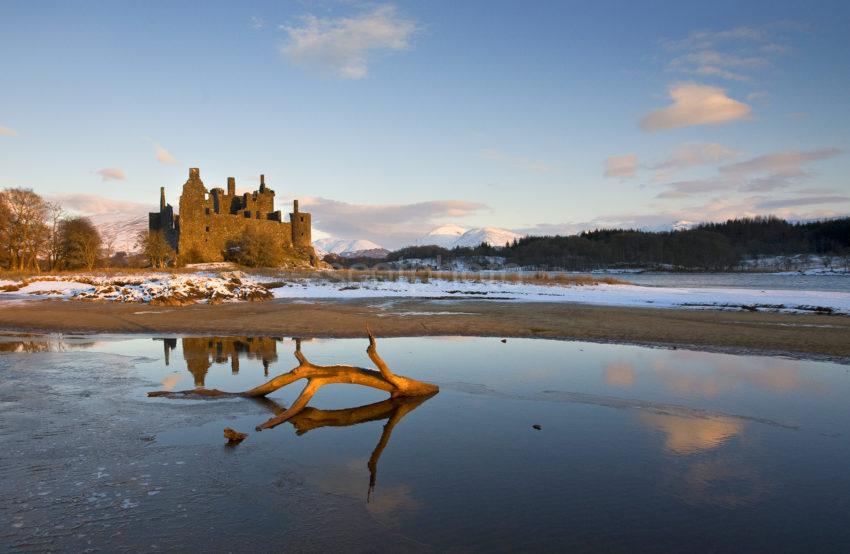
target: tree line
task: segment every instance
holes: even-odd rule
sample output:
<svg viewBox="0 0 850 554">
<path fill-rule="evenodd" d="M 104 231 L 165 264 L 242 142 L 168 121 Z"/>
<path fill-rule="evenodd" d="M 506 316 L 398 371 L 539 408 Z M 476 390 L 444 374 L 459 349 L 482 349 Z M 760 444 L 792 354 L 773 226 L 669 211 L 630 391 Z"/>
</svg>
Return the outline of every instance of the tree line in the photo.
<svg viewBox="0 0 850 554">
<path fill-rule="evenodd" d="M 527 236 L 502 246 L 483 244 L 474 247 L 442 248 L 434 245 L 406 247 L 391 253 L 383 260 L 332 257 L 328 262 L 345 266 L 362 265 L 417 259 L 440 259 L 444 264 L 457 260 L 477 260 L 478 265 L 486 266 L 491 257 L 503 258 L 506 264 L 539 268 L 584 271 L 600 268 L 629 267 L 714 271 L 740 270 L 743 260 L 775 256 L 789 256 L 799 254 L 850 257 L 850 217 L 810 222 L 789 222 L 775 216 L 733 219 L 720 223 L 702 224 L 686 230 L 656 232 L 634 229 L 600 229 L 569 236 Z"/>
<path fill-rule="evenodd" d="M 69 216 L 58 203 L 47 201 L 30 189 L 22 188 L 8 188 L 0 191 L 0 268 L 21 271 L 33 271 L 86 268 L 91 270 L 102 260 L 104 253 L 103 239 L 95 226 L 87 218 Z"/>
<path fill-rule="evenodd" d="M 89 218 L 71 215 L 58 203 L 48 201 L 28 188 L 7 188 L 0 191 L 0 269 L 24 272 L 52 271 L 84 269 L 89 270 L 101 267 L 143 267 L 162 268 L 202 261 L 196 253 L 189 252 L 179 257 L 162 232 L 149 233 L 147 229 L 141 230 L 136 238 L 137 253 L 116 252 L 114 246 L 115 237 L 103 236 Z M 226 260 L 253 267 L 276 267 L 285 260 L 284 248 L 277 236 L 262 230 L 250 229 L 229 242 L 222 254 Z"/>
</svg>

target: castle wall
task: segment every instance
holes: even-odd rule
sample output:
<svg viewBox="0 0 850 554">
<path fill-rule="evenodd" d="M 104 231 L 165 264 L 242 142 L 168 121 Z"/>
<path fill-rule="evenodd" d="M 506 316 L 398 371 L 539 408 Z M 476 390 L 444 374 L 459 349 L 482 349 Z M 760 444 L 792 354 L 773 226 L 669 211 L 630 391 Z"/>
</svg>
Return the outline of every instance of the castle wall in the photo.
<svg viewBox="0 0 850 554">
<path fill-rule="evenodd" d="M 172 207 L 165 203 L 164 189 L 161 188 L 160 211 L 149 214 L 149 230 L 154 231 L 163 231 L 166 238 L 184 260 L 195 262 L 222 261 L 229 242 L 245 233 L 249 228 L 270 235 L 280 248 L 290 250 L 315 262 L 315 256 L 311 242 L 311 218 L 309 213 L 298 212 L 297 199 L 289 222 L 284 222 L 280 211 L 274 211 L 274 191 L 266 187 L 264 177 L 260 176 L 260 189 L 240 195 L 235 194 L 235 179 L 229 177 L 226 191 L 221 188 L 212 188 L 209 193 L 201 180 L 198 168 L 191 168 L 179 200 L 179 216 L 174 216 Z"/>
<path fill-rule="evenodd" d="M 240 215 L 218 214 L 212 212 L 201 216 L 199 222 L 195 222 L 187 228 L 181 224 L 181 229 L 178 252 L 187 256 L 197 256 L 204 261 L 223 261 L 223 253 L 229 241 L 242 235 L 247 229 L 251 228 L 257 231 L 271 233 L 279 242 L 283 248 L 292 248 L 291 227 L 289 223 L 266 219 L 248 218 Z"/>
<path fill-rule="evenodd" d="M 292 243 L 297 248 L 305 248 L 312 247 L 311 232 L 311 214 L 302 212 L 294 212 L 290 214 L 290 220 L 292 227 Z"/>
</svg>

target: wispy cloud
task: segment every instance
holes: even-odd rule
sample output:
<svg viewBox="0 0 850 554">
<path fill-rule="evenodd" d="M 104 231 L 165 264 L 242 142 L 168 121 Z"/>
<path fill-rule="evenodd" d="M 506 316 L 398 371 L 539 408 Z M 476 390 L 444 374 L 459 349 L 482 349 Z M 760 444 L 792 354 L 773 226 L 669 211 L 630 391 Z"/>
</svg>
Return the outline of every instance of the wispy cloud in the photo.
<svg viewBox="0 0 850 554">
<path fill-rule="evenodd" d="M 65 208 L 86 215 L 123 213 L 132 214 L 136 216 L 145 214 L 155 207 L 153 204 L 148 204 L 126 201 L 117 200 L 97 195 L 81 194 L 68 194 L 66 195 L 54 195 L 49 199 L 59 203 Z"/>
<path fill-rule="evenodd" d="M 664 42 L 664 46 L 671 50 L 704 50 L 713 48 L 721 43 L 763 41 L 767 40 L 767 32 L 764 28 L 743 26 L 718 31 L 702 30 L 691 32 L 686 38 L 677 40 L 668 40 Z"/>
<path fill-rule="evenodd" d="M 170 165 L 176 164 L 176 161 L 172 154 L 159 144 L 154 142 L 155 152 L 155 157 L 157 161 L 163 164 Z"/>
<path fill-rule="evenodd" d="M 723 53 L 712 50 L 702 50 L 681 55 L 673 59 L 669 64 L 670 68 L 698 75 L 720 77 L 725 79 L 746 82 L 752 79 L 740 71 L 744 70 L 752 70 L 770 65 L 768 61 L 762 57 L 752 56 L 746 57 L 728 53 Z"/>
<path fill-rule="evenodd" d="M 496 149 L 481 149 L 480 152 L 481 157 L 487 160 L 505 163 L 513 167 L 529 171 L 544 173 L 553 171 L 554 167 L 544 162 L 537 160 L 528 157 L 510 154 Z"/>
<path fill-rule="evenodd" d="M 680 145 L 662 162 L 648 167 L 654 170 L 653 183 L 668 180 L 676 173 L 684 169 L 715 164 L 731 160 L 739 156 L 740 152 L 717 143 L 710 143 L 688 142 Z"/>
<path fill-rule="evenodd" d="M 803 166 L 813 162 L 832 158 L 840 154 L 841 150 L 834 148 L 824 148 L 822 149 L 795 151 L 785 151 L 758 156 L 742 162 L 726 165 L 720 168 L 720 172 L 731 175 L 747 175 L 757 173 L 789 173 L 800 174 Z"/>
<path fill-rule="evenodd" d="M 545 223 L 514 230 L 522 234 L 546 235 L 559 234 L 565 235 L 578 233 L 582 231 L 604 228 L 634 228 L 652 230 L 669 230 L 674 223 L 680 221 L 701 222 L 717 222 L 736 218 L 770 214 L 791 220 L 808 220 L 844 216 L 850 203 L 850 196 L 808 196 L 777 200 L 763 196 L 753 196 L 741 198 L 717 198 L 701 203 L 669 209 L 655 209 L 651 213 L 633 212 L 621 212 L 598 217 L 585 221 L 558 223 L 560 224 Z"/>
<path fill-rule="evenodd" d="M 694 31 L 684 39 L 664 41 L 663 46 L 674 55 L 668 66 L 670 70 L 685 73 L 742 82 L 752 81 L 754 72 L 772 66 L 772 58 L 787 51 L 788 47 L 777 34 L 778 28 L 776 24 L 756 27 L 748 27 L 744 26 L 720 31 Z"/>
<path fill-rule="evenodd" d="M 724 190 L 740 192 L 766 192 L 784 189 L 803 182 L 812 176 L 807 167 L 813 163 L 832 158 L 840 154 L 840 150 L 832 148 L 810 150 L 777 152 L 753 157 L 744 161 L 718 166 L 716 176 L 704 179 L 671 182 L 664 185 L 666 189 L 656 196 L 662 199 L 672 199 L 683 198 L 694 194 L 711 193 Z"/>
<path fill-rule="evenodd" d="M 103 181 L 116 180 L 123 180 L 126 178 L 125 174 L 123 170 L 119 168 L 105 168 L 95 172 L 100 175 Z"/>
<path fill-rule="evenodd" d="M 249 19 L 249 24 L 250 28 L 254 30 L 258 30 L 263 29 L 266 25 L 265 21 L 263 18 L 256 16 L 251 16 Z"/>
<path fill-rule="evenodd" d="M 727 123 L 745 118 L 752 111 L 749 105 L 729 97 L 724 89 L 717 87 L 688 82 L 673 84 L 668 91 L 672 104 L 664 108 L 655 110 L 651 112 L 641 120 L 640 125 L 643 130 L 651 132 L 698 125 L 717 125 Z"/>
<path fill-rule="evenodd" d="M 302 210 L 312 212 L 314 226 L 337 238 L 360 239 L 365 238 L 391 248 L 409 244 L 437 226 L 444 223 L 475 214 L 487 208 L 483 203 L 454 200 L 439 200 L 407 204 L 353 204 L 317 197 L 301 199 Z"/>
<path fill-rule="evenodd" d="M 756 208 L 762 210 L 773 210 L 779 208 L 795 207 L 800 206 L 819 205 L 850 204 L 850 196 L 839 196 L 812 196 L 764 201 L 757 204 Z"/>
<path fill-rule="evenodd" d="M 692 142 L 685 143 L 676 148 L 667 159 L 663 162 L 654 166 L 653 169 L 659 169 L 684 168 L 697 166 L 714 164 L 732 159 L 738 156 L 740 152 L 717 143 L 701 143 Z"/>
<path fill-rule="evenodd" d="M 321 18 L 311 15 L 304 17 L 300 25 L 284 25 L 280 28 L 288 34 L 288 40 L 280 48 L 281 54 L 296 65 L 329 73 L 343 78 L 358 79 L 367 76 L 372 58 L 381 52 L 406 50 L 417 27 L 413 21 L 400 16 L 394 6 L 386 5 L 351 17 Z"/>
<path fill-rule="evenodd" d="M 17 131 L 11 128 L 0 125 L 0 136 L 7 136 L 11 137 L 16 136 L 18 135 Z"/>
<path fill-rule="evenodd" d="M 625 154 L 627 155 L 612 156 L 608 157 L 605 162 L 605 169 L 604 176 L 609 177 L 630 178 L 635 177 L 638 166 L 638 160 L 636 154 Z"/>
</svg>

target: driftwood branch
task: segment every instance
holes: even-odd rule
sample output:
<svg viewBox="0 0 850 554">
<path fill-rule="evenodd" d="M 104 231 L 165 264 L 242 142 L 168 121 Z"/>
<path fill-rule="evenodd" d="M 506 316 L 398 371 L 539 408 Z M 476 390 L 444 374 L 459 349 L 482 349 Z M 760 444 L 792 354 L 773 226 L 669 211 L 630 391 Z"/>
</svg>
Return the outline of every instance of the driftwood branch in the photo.
<svg viewBox="0 0 850 554">
<path fill-rule="evenodd" d="M 367 328 L 369 343 L 367 354 L 379 371 L 346 365 L 332 365 L 324 366 L 311 363 L 302 352 L 300 340 L 296 339 L 296 347 L 294 355 L 299 365 L 288 372 L 277 376 L 263 384 L 249 390 L 240 392 L 229 392 L 212 389 L 197 389 L 173 392 L 169 391 L 149 392 L 147 396 L 181 398 L 210 398 L 235 397 L 262 398 L 279 389 L 301 379 L 307 379 L 307 384 L 291 407 L 256 427 L 256 431 L 272 428 L 299 415 L 305 408 L 315 393 L 325 384 L 355 384 L 374 388 L 388 392 L 391 398 L 424 397 L 432 395 L 439 391 L 438 386 L 402 376 L 395 375 L 378 353 L 375 338 L 371 331 Z"/>
</svg>

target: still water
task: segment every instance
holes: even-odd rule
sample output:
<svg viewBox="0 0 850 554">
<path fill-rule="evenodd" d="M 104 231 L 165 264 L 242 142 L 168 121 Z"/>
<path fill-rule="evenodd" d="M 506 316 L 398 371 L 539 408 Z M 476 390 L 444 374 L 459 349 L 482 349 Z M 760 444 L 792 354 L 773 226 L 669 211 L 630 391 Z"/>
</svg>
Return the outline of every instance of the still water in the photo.
<svg viewBox="0 0 850 554">
<path fill-rule="evenodd" d="M 147 397 L 147 391 L 204 388 L 243 391 L 296 366 L 293 339 L 268 337 L 54 337 L 0 337 L 0 550 L 47 551 L 51 550 L 358 551 L 744 551 L 801 552 L 850 550 L 850 367 L 831 363 L 590 343 L 488 338 L 379 338 L 378 351 L 395 373 L 440 385 L 438 395 L 409 401 L 387 401 L 387 393 L 352 385 L 326 385 L 310 400 L 310 414 L 257 434 L 253 427 L 291 405 L 303 386 L 295 382 L 262 402 L 241 398 L 198 400 Z M 350 364 L 371 368 L 364 340 L 301 340 L 301 351 L 313 364 Z M 228 447 L 221 434 L 225 426 L 250 434 L 242 444 Z"/>
</svg>

